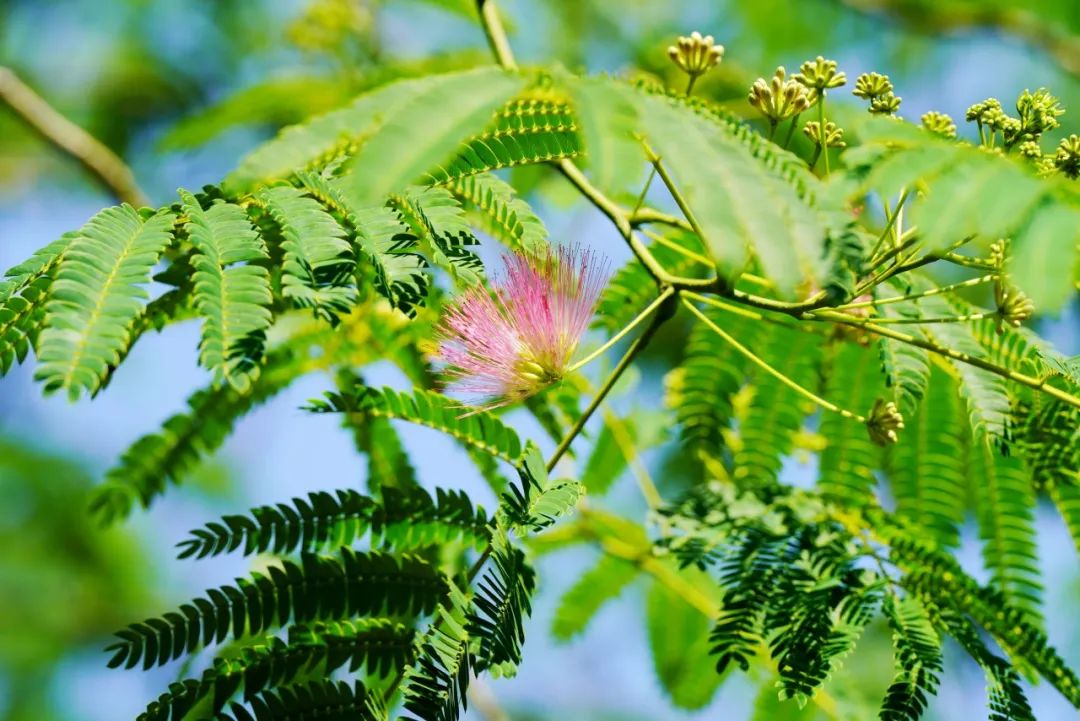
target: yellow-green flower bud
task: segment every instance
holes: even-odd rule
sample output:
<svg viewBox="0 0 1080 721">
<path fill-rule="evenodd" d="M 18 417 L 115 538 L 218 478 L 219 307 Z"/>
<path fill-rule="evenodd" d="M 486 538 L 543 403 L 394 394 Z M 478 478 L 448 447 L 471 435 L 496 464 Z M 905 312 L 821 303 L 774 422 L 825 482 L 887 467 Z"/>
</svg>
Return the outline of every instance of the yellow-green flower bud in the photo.
<svg viewBox="0 0 1080 721">
<path fill-rule="evenodd" d="M 902 98 L 893 94 L 891 91 L 885 94 L 872 99 L 869 110 L 872 114 L 879 115 L 894 115 L 899 108 L 902 101 Z"/>
<path fill-rule="evenodd" d="M 1073 134 L 1061 140 L 1053 159 L 1054 167 L 1063 174 L 1072 179 L 1080 178 L 1080 136 Z"/>
<path fill-rule="evenodd" d="M 1037 137 L 1046 132 L 1057 128 L 1060 124 L 1057 118 L 1066 112 L 1060 106 L 1060 101 L 1045 88 L 1041 88 L 1033 93 L 1026 89 L 1017 101 L 1016 108 L 1022 124 L 1023 131 Z"/>
<path fill-rule="evenodd" d="M 827 121 L 825 126 L 824 139 L 822 137 L 821 127 L 819 121 L 808 121 L 804 127 L 803 132 L 815 145 L 830 148 L 843 148 L 847 146 L 843 139 L 843 135 L 844 131 L 831 121 Z"/>
<path fill-rule="evenodd" d="M 947 138 L 955 138 L 957 135 L 957 129 L 955 123 L 949 115 L 935 111 L 930 111 L 921 116 L 922 127 L 928 131 Z"/>
<path fill-rule="evenodd" d="M 892 92 L 894 88 L 888 76 L 876 73 L 863 73 L 857 77 L 855 88 L 852 93 L 858 97 L 869 100 L 885 95 Z"/>
<path fill-rule="evenodd" d="M 667 53 L 672 62 L 691 77 L 696 77 L 704 74 L 721 62 L 724 52 L 724 47 L 716 44 L 712 35 L 703 36 L 695 30 L 690 36 L 681 36 L 677 39 L 676 44 L 668 47 Z"/>
<path fill-rule="evenodd" d="M 760 78 L 754 82 L 748 97 L 749 103 L 763 115 L 773 125 L 802 112 L 810 107 L 810 101 L 805 87 L 793 79 L 786 79 L 786 70 L 782 66 L 777 69 L 771 81 Z"/>
<path fill-rule="evenodd" d="M 807 88 L 820 92 L 824 90 L 840 87 L 846 84 L 846 74 L 838 71 L 837 61 L 827 60 L 820 55 L 813 61 L 806 61 L 801 65 L 799 73 L 793 76 L 795 80 Z"/>
<path fill-rule="evenodd" d="M 895 403 L 879 398 L 875 401 L 866 422 L 871 441 L 880 446 L 886 446 L 898 442 L 898 431 L 904 429 L 904 420 Z"/>
<path fill-rule="evenodd" d="M 1038 142 L 1034 140 L 1028 140 L 1021 143 L 1018 147 L 1018 152 L 1020 156 L 1033 160 L 1040 160 L 1042 157 L 1042 151 Z"/>
<path fill-rule="evenodd" d="M 1031 318 L 1035 309 L 1034 303 L 1020 290 L 1007 286 L 1005 282 L 1000 282 L 995 285 L 995 299 L 997 304 L 998 326 L 998 332 L 1003 333 L 1003 324 L 1008 324 L 1014 327 L 1019 327 L 1025 321 Z"/>
</svg>

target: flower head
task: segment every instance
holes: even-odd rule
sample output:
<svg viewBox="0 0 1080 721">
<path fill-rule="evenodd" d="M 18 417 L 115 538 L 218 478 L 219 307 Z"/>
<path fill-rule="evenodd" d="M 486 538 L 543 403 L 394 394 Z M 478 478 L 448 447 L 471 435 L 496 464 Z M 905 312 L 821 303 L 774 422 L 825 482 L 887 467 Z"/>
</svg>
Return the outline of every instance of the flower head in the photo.
<svg viewBox="0 0 1080 721">
<path fill-rule="evenodd" d="M 817 121 L 808 121 L 804 126 L 803 133 L 816 145 L 831 148 L 843 148 L 847 145 L 843 139 L 844 131 L 831 121 L 826 122 L 824 135 L 821 131 L 821 124 Z"/>
<path fill-rule="evenodd" d="M 592 316 L 606 280 L 606 264 L 592 251 L 576 246 L 558 246 L 537 257 L 516 254 L 506 258 L 503 276 L 495 280 L 493 294 L 480 285 L 465 292 L 448 308 L 438 329 L 440 358 L 446 365 L 445 375 L 451 388 L 475 397 L 476 405 L 483 409 L 497 408 L 523 400 L 562 379 Z"/>
<path fill-rule="evenodd" d="M 948 138 L 955 138 L 957 135 L 957 129 L 955 123 L 949 115 L 935 111 L 929 111 L 921 116 L 922 127 L 932 133 Z"/>
<path fill-rule="evenodd" d="M 812 103 L 805 87 L 795 80 L 786 78 L 786 70 L 782 66 L 777 68 L 772 79 L 767 81 L 763 78 L 757 79 L 752 86 L 748 98 L 749 104 L 755 108 L 773 125 L 808 109 Z"/>
<path fill-rule="evenodd" d="M 672 62 L 687 74 L 693 77 L 702 75 L 720 63 L 723 57 L 724 45 L 716 45 L 712 35 L 703 36 L 695 30 L 690 36 L 679 36 L 676 45 L 668 46 L 667 53 Z"/>
<path fill-rule="evenodd" d="M 871 440 L 877 445 L 884 446 L 897 443 L 899 439 L 898 431 L 904 429 L 904 420 L 895 403 L 878 397 L 873 405 L 866 423 Z"/>
<path fill-rule="evenodd" d="M 837 61 L 826 59 L 820 55 L 814 60 L 805 62 L 801 65 L 799 73 L 792 78 L 806 87 L 818 92 L 842 86 L 847 82 L 846 74 L 838 71 Z"/>
<path fill-rule="evenodd" d="M 888 76 L 875 73 L 863 73 L 857 77 L 855 88 L 852 93 L 858 97 L 870 100 L 892 93 L 894 88 Z"/>
</svg>

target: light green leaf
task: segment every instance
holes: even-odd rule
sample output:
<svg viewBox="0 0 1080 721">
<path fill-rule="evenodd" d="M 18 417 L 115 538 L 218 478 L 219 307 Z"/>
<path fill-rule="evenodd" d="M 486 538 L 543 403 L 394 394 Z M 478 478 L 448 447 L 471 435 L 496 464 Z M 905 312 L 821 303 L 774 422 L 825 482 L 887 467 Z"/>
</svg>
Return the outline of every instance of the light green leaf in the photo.
<svg viewBox="0 0 1080 721">
<path fill-rule="evenodd" d="M 345 173 L 338 181 L 345 195 L 358 205 L 377 204 L 389 194 L 400 191 L 451 159 L 458 147 L 472 135 L 480 133 L 492 121 L 494 112 L 522 88 L 525 79 L 496 68 L 484 68 L 424 79 L 426 85 L 401 102 L 383 110 L 376 128 L 366 137 L 359 151 L 347 163 Z"/>
<path fill-rule="evenodd" d="M 607 192 L 625 190 L 641 179 L 646 159 L 641 143 L 633 137 L 638 125 L 636 109 L 624 91 L 603 78 L 578 78 L 567 84 L 573 101 L 575 115 L 582 130 L 588 167 L 596 186 Z"/>
<path fill-rule="evenodd" d="M 206 212 L 191 193 L 181 190 L 180 195 L 187 218 L 188 237 L 195 250 L 192 260 L 195 304 L 204 321 L 200 346 L 200 359 L 203 365 L 214 372 L 216 381 L 227 381 L 239 390 L 246 390 L 257 375 L 265 341 L 265 333 L 273 318 L 269 308 L 272 301 L 269 273 L 264 267 L 240 263 L 267 258 L 265 244 L 252 227 L 240 206 L 217 202 Z"/>
<path fill-rule="evenodd" d="M 706 706 L 712 699 L 724 678 L 715 670 L 715 659 L 710 656 L 709 629 L 711 620 L 667 586 L 658 582 L 652 585 L 648 593 L 646 610 L 649 640 L 655 672 L 664 689 L 676 706 L 686 709 L 697 709 Z M 704 573 L 683 571 L 683 575 L 706 577 Z"/>
<path fill-rule="evenodd" d="M 758 257 L 765 272 L 784 294 L 792 294 L 800 282 L 809 281 L 820 287 L 826 268 L 823 245 L 825 233 L 823 220 L 801 200 L 792 186 L 775 175 L 752 155 L 744 143 L 719 129 L 717 125 L 664 98 L 634 93 L 629 95 L 633 100 L 645 135 L 670 172 L 701 227 L 710 252 L 724 275 L 731 275 L 744 269 L 752 254 Z"/>
<path fill-rule="evenodd" d="M 1076 264 L 1080 255 L 1080 207 L 1045 204 L 1036 209 L 1024 227 L 1020 229 L 1011 248 L 1010 270 L 1016 283 L 1032 300 L 1039 312 L 1056 312 L 1077 294 L 1069 270 Z"/>
<path fill-rule="evenodd" d="M 110 367 L 117 363 L 130 340 L 131 328 L 144 307 L 151 270 L 172 239 L 172 229 L 175 219 L 171 211 L 164 209 L 145 221 L 132 206 L 124 205 L 106 209 L 98 213 L 81 229 L 68 247 L 51 288 L 45 310 L 47 326 L 41 335 L 38 352 L 39 366 L 34 376 L 43 382 L 46 394 L 65 388 L 73 401 L 82 391 L 97 392 Z"/>
<path fill-rule="evenodd" d="M 626 560 L 604 554 L 596 564 L 582 575 L 561 598 L 552 622 L 552 634 L 557 640 L 566 641 L 583 632 L 603 605 L 619 596 L 626 586 L 638 577 L 640 570 L 633 564 Z"/>
</svg>

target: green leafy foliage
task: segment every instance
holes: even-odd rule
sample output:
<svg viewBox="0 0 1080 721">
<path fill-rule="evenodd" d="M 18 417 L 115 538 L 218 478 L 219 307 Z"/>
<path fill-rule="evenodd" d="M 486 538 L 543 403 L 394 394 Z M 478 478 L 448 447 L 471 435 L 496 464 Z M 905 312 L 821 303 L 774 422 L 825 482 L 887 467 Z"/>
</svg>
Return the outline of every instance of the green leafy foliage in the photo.
<svg viewBox="0 0 1080 721">
<path fill-rule="evenodd" d="M 836 413 L 823 413 L 819 429 L 830 443 L 821 454 L 818 485 L 824 494 L 844 498 L 846 503 L 858 505 L 873 498 L 876 482 L 874 472 L 880 464 L 880 448 L 873 443 L 866 428 Z M 877 356 L 873 350 L 851 343 L 840 346 L 831 361 L 833 366 L 826 389 L 826 395 L 841 407 L 862 414 L 868 413 L 877 399 L 884 396 L 884 389 Z"/>
<path fill-rule="evenodd" d="M 235 658 L 219 658 L 197 679 L 188 679 L 170 685 L 170 690 L 151 703 L 137 721 L 167 721 L 171 718 L 177 721 L 196 708 L 203 712 L 218 713 L 225 707 L 227 700 L 242 688 L 244 699 L 249 702 L 256 698 L 269 699 L 261 692 L 276 686 L 290 686 L 310 675 L 328 675 L 342 667 L 352 671 L 365 667 L 383 676 L 404 665 L 409 659 L 415 632 L 409 627 L 384 619 L 361 619 L 356 621 L 333 622 L 290 627 L 288 643 L 276 637 L 268 637 L 265 642 L 244 647 Z"/>
<path fill-rule="evenodd" d="M 906 426 L 899 442 L 888 450 L 886 465 L 890 488 L 895 497 L 897 514 L 910 520 L 943 547 L 956 547 L 959 543 L 959 529 L 964 520 L 967 489 L 967 470 L 962 458 L 967 439 L 963 431 L 963 418 L 960 400 L 953 381 L 943 371 L 935 370 L 929 376 L 926 397 L 913 417 L 906 417 Z"/>
<path fill-rule="evenodd" d="M 39 340 L 38 353 L 39 366 L 34 376 L 42 381 L 47 393 L 64 389 L 73 400 L 84 391 L 93 393 L 98 390 L 109 368 L 117 363 L 130 338 L 130 332 L 147 296 L 144 286 L 150 281 L 150 271 L 172 239 L 173 215 L 166 209 L 146 219 L 129 206 L 118 206 L 101 211 L 72 238 L 64 251 L 64 261 L 58 267 L 45 305 L 46 325 Z"/>
<path fill-rule="evenodd" d="M 796 393 L 777 378 L 760 370 L 755 374 L 753 402 L 745 418 L 741 419 L 739 432 L 741 448 L 735 453 L 736 479 L 746 483 L 769 483 L 776 479 L 781 468 L 784 456 L 791 451 L 794 435 L 801 427 L 808 410 Z M 777 361 L 772 367 L 803 386 L 812 384 L 821 349 L 819 339 L 813 335 L 778 326 L 771 326 L 761 344 L 754 349 Z"/>
<path fill-rule="evenodd" d="M 819 217 L 802 202 L 793 188 L 761 166 L 742 143 L 723 132 L 717 133 L 715 125 L 693 113 L 680 112 L 678 107 L 664 99 L 635 93 L 631 100 L 639 115 L 639 126 L 665 163 L 669 165 L 701 227 L 710 252 L 724 275 L 735 275 L 746 267 L 752 253 L 757 256 L 768 275 L 787 293 L 802 281 L 821 281 L 823 270 L 825 229 Z"/>
<path fill-rule="evenodd" d="M 260 238 L 252 228 L 241 207 L 217 202 L 205 212 L 194 196 L 182 190 L 183 211 L 187 217 L 188 238 L 195 250 L 193 258 L 195 304 L 204 321 L 200 350 L 201 362 L 215 373 L 216 379 L 225 380 L 244 391 L 250 384 L 252 374 L 257 372 L 265 341 L 265 332 L 273 320 L 269 308 L 272 298 L 268 271 L 263 267 L 238 263 L 264 259 L 268 256 Z"/>
<path fill-rule="evenodd" d="M 430 564 L 416 556 L 393 556 L 376 552 L 364 553 L 342 548 L 336 556 L 321 556 L 305 553 L 298 564 L 287 560 L 263 573 L 255 573 L 248 579 L 239 579 L 236 585 L 209 590 L 206 595 L 180 607 L 177 611 L 130 626 L 117 634 L 119 640 L 109 648 L 114 652 L 109 665 L 131 668 L 142 662 L 144 668 L 160 665 L 212 643 L 220 643 L 228 637 L 245 638 L 291 621 L 298 623 L 341 619 L 359 615 L 414 615 L 431 612 L 447 592 L 446 582 Z"/>
<path fill-rule="evenodd" d="M 676 706 L 687 709 L 704 708 L 712 699 L 725 677 L 716 672 L 710 660 L 709 620 L 681 596 L 660 583 L 654 583 L 649 590 L 646 600 L 647 627 L 654 669 L 663 687 Z M 710 579 L 706 577 L 698 585 L 708 588 Z"/>
<path fill-rule="evenodd" d="M 210 377 L 182 411 L 132 445 L 93 496 L 93 509 L 107 521 L 153 501 L 224 444 L 240 418 L 308 373 L 323 372 L 334 390 L 306 410 L 335 414 L 367 461 L 367 489 L 322 490 L 208 523 L 179 543 L 181 558 L 265 554 L 254 574 L 119 632 L 110 665 L 151 668 L 220 645 L 208 663 L 190 664 L 142 716 L 148 721 L 388 718 L 399 711 L 421 721 L 458 719 L 473 675 L 511 676 L 521 661 L 538 578 L 527 553 L 591 543 L 604 555 L 571 583 L 554 616 L 553 636 L 566 640 L 583 632 L 602 606 L 642 578 L 648 638 L 658 682 L 675 706 L 706 706 L 728 673 L 741 668 L 768 680 L 756 704 L 757 719 L 799 718 L 869 716 L 829 697 L 831 679 L 870 628 L 891 630 L 893 672 L 879 671 L 882 720 L 915 721 L 943 682 L 942 647 L 950 636 L 987 673 L 991 719 L 1033 719 L 1019 674 L 1042 677 L 1080 708 L 1080 683 L 1041 630 L 1041 579 L 1034 523 L 1039 493 L 1049 495 L 1080 545 L 1080 365 L 1020 325 L 1033 314 L 1013 284 L 1035 299 L 1035 312 L 1059 310 L 1075 296 L 1079 193 L 1067 181 L 1070 149 L 1014 163 L 1018 135 L 997 151 L 943 138 L 896 118 L 853 120 L 829 95 L 828 118 L 845 126 L 845 170 L 819 163 L 791 114 L 765 135 L 726 108 L 745 110 L 738 62 L 686 89 L 572 74 L 561 67 L 515 70 L 493 3 L 435 2 L 483 25 L 502 66 L 480 67 L 475 49 L 436 57 L 403 60 L 378 41 L 380 5 L 318 0 L 298 20 L 304 53 L 322 54 L 313 87 L 281 78 L 247 88 L 174 132 L 172 143 L 198 143 L 236 125 L 298 123 L 251 153 L 224 181 L 158 210 L 111 207 L 9 271 L 0 286 L 0 372 L 36 353 L 45 392 L 99 393 L 143 334 L 194 317 L 202 323 L 198 358 Z M 504 414 L 467 408 L 438 392 L 434 329 L 457 290 L 487 287 L 488 238 L 526 256 L 544 256 L 550 240 L 536 209 L 563 211 L 566 198 L 549 180 L 559 173 L 628 239 L 634 258 L 609 280 L 592 325 L 599 342 L 629 339 L 626 326 L 662 292 L 677 296 L 645 334 L 647 353 L 627 360 L 665 375 L 668 408 L 660 410 L 652 375 L 639 385 L 556 367 L 549 389 Z M 433 487 L 401 423 L 421 425 L 457 440 L 497 499 L 490 515 L 443 473 Z M 972 580 L 952 554 L 971 510 L 990 583 Z M 649 510 L 640 524 L 605 509 L 626 499 L 610 490 L 631 465 Z M 533 373 L 524 324 L 505 343 L 513 373 Z M 599 21 L 596 6 L 562 1 L 552 7 L 574 27 Z M 534 420 L 558 449 L 549 460 L 518 430 Z M 363 382 L 390 371 L 415 390 L 374 389 Z M 670 81 L 674 74 L 641 49 L 638 70 Z M 817 484 L 787 485 L 793 459 Z M 612 45 L 626 33 L 621 17 L 604 25 Z M 576 242 L 579 225 L 559 223 L 559 241 Z M 710 323 L 683 312 L 691 301 Z M 690 97 L 694 87 L 725 102 Z M 151 300 L 151 280 L 167 287 Z"/>
<path fill-rule="evenodd" d="M 885 197 L 896 197 L 900 189 L 922 183 L 930 189 L 925 200 L 912 207 L 913 218 L 931 249 L 942 249 L 970 234 L 980 237 L 986 244 L 1016 233 L 1020 262 L 1015 266 L 1017 283 L 1042 309 L 1058 310 L 1071 294 L 1072 278 L 1056 269 L 1074 267 L 1076 257 L 1077 197 L 1061 178 L 1036 179 L 1031 172 L 1013 159 L 986 153 L 967 144 L 945 139 L 904 124 L 877 118 L 863 118 L 858 123 L 862 146 L 844 154 L 845 161 L 865 174 L 865 185 L 878 191 Z"/>
<path fill-rule="evenodd" d="M 346 221 L 356 235 L 356 245 L 359 257 L 370 265 L 376 288 L 395 308 L 414 316 L 416 306 L 422 303 L 428 292 L 429 279 L 424 270 L 428 263 L 416 251 L 415 238 L 408 233 L 408 229 L 393 208 L 386 206 L 357 207 L 322 176 L 311 173 L 301 173 L 299 178 L 309 193 L 334 210 Z"/>
<path fill-rule="evenodd" d="M 440 623 L 433 624 L 418 643 L 419 652 L 414 664 L 406 669 L 403 686 L 404 708 L 423 721 L 449 721 L 456 718 L 464 707 L 474 659 L 470 646 L 471 640 L 467 627 L 467 600 L 458 589 L 452 589 L 449 604 L 438 609 Z"/>
<path fill-rule="evenodd" d="M 617 271 L 609 281 L 600 300 L 594 326 L 612 333 L 622 329 L 655 298 L 658 292 L 655 282 L 637 260 L 632 260 Z M 690 276 L 702 267 L 697 261 L 657 241 L 648 246 L 654 257 L 673 273 Z M 669 238 L 669 242 L 685 250 L 693 250 L 696 241 L 686 235 Z"/>
<path fill-rule="evenodd" d="M 489 172 L 460 178 L 447 186 L 454 195 L 462 200 L 479 217 L 481 225 L 487 232 L 513 250 L 535 255 L 546 247 L 548 234 L 542 221 L 522 198 L 516 197 L 514 187 Z"/>
<path fill-rule="evenodd" d="M 459 145 L 484 127 L 495 112 L 522 88 L 522 79 L 496 68 L 483 68 L 440 76 L 432 76 L 415 82 L 422 83 L 423 93 L 413 93 L 388 108 L 384 105 L 376 126 L 352 159 L 348 161 L 340 181 L 343 192 L 360 205 L 377 202 L 391 192 L 419 180 L 451 158 Z"/>
<path fill-rule="evenodd" d="M 586 627 L 603 605 L 618 596 L 624 589 L 640 575 L 640 571 L 632 564 L 622 559 L 607 555 L 602 555 L 598 562 L 582 575 L 577 580 L 562 597 L 552 622 L 552 635 L 559 640 L 568 640 L 585 631 Z"/>
<path fill-rule="evenodd" d="M 728 445 L 723 433 L 731 428 L 735 415 L 732 398 L 743 386 L 751 374 L 750 362 L 704 324 L 699 324 L 690 332 L 682 364 L 668 380 L 669 404 L 674 407 L 681 430 L 682 438 L 689 448 L 718 458 Z M 746 345 L 755 345 L 756 339 L 769 337 L 770 330 L 760 324 L 719 311 L 709 311 L 707 315 Z"/>
<path fill-rule="evenodd" d="M 345 721 L 349 719 L 373 720 L 366 707 L 366 692 L 362 683 L 358 681 L 351 685 L 344 682 L 316 681 L 262 694 L 251 699 L 250 709 L 235 703 L 231 705 L 229 714 L 221 714 L 220 718 L 230 721 L 298 721 L 309 718 L 315 714 L 328 721 Z"/>
<path fill-rule="evenodd" d="M 992 574 L 992 583 L 1003 592 L 1012 604 L 1028 612 L 1037 623 L 1041 598 L 1034 518 L 1035 498 L 1029 474 L 1022 460 L 1015 456 L 1005 457 L 986 443 L 976 441 L 972 447 L 971 478 L 974 483 L 978 525 L 983 542 L 983 561 Z"/>
<path fill-rule="evenodd" d="M 306 409 L 316 413 L 363 413 L 378 417 L 393 418 L 431 427 L 453 436 L 463 443 L 515 465 L 519 463 L 522 455 L 522 444 L 516 433 L 493 415 L 482 411 L 461 416 L 461 407 L 443 395 L 418 389 L 409 395 L 389 388 L 377 389 L 361 386 L 348 393 L 328 393 L 324 400 L 313 400 Z"/>
<path fill-rule="evenodd" d="M 535 589 L 535 572 L 528 564 L 522 551 L 514 547 L 497 548 L 492 555 L 493 567 L 479 581 L 474 602 L 475 610 L 468 618 L 468 632 L 480 640 L 475 669 L 480 670 L 493 666 L 516 665 L 521 662 L 521 646 L 525 639 L 523 624 L 526 617 L 531 614 L 531 597 Z"/>
<path fill-rule="evenodd" d="M 282 284 L 282 294 L 300 307 L 314 308 L 315 313 L 334 322 L 338 314 L 347 313 L 353 305 L 355 292 L 351 286 L 354 263 L 350 247 L 344 237 L 344 232 L 331 215 L 327 214 L 316 200 L 291 187 L 278 186 L 261 190 L 257 197 L 280 228 L 283 238 L 282 248 L 284 252 Z"/>
<path fill-rule="evenodd" d="M 880 715 L 881 721 L 917 721 L 922 715 L 928 703 L 928 697 L 936 692 L 943 667 L 940 639 L 926 610 L 916 597 L 909 596 L 899 599 L 890 594 L 883 599 L 882 609 L 891 629 L 896 658 L 896 674 L 886 693 Z"/>
<path fill-rule="evenodd" d="M 562 516 L 570 512 L 582 494 L 582 485 L 574 480 L 550 479 L 536 447 L 530 444 L 526 449 L 519 468 L 520 486 L 512 484 L 502 498 L 502 509 L 513 528 L 538 532 L 552 525 Z"/>
<path fill-rule="evenodd" d="M 384 487 L 380 502 L 347 488 L 334 493 L 312 492 L 306 500 L 297 498 L 290 503 L 253 509 L 250 516 L 231 515 L 192 532 L 192 537 L 179 544 L 181 558 L 194 557 L 201 558 L 242 549 L 244 554 L 265 553 L 284 554 L 299 551 L 318 551 L 349 545 L 370 533 L 373 545 L 381 545 L 398 550 L 409 550 L 430 545 L 442 545 L 460 537 L 475 545 L 486 545 L 490 538 L 489 522 L 483 509 L 474 509 L 468 497 L 459 491 L 438 490 L 434 499 L 420 487 L 401 489 Z"/>
<path fill-rule="evenodd" d="M 511 101 L 498 112 L 494 120 L 487 128 L 468 139 L 459 147 L 455 156 L 445 165 L 427 169 L 428 179 L 435 184 L 449 184 L 466 177 L 499 169 L 576 157 L 583 151 L 576 122 L 564 98 L 541 91 L 535 91 L 520 99 Z"/>
<path fill-rule="evenodd" d="M 410 188 L 405 193 L 392 195 L 389 202 L 414 237 L 416 245 L 432 264 L 444 269 L 459 285 L 468 286 L 478 283 L 483 277 L 483 264 L 466 246 L 478 244 L 465 221 L 463 210 L 457 200 L 444 188 L 433 187 L 421 190 Z"/>
<path fill-rule="evenodd" d="M 908 418 L 913 415 L 927 392 L 931 369 L 930 353 L 925 349 L 882 337 L 878 342 L 882 367 L 888 386 L 893 390 L 893 397 L 901 413 Z M 903 306 L 886 306 L 881 307 L 883 317 L 897 319 L 914 317 L 918 315 Z"/>
<path fill-rule="evenodd" d="M 13 364 L 23 362 L 35 340 L 44 319 L 44 303 L 48 296 L 48 291 L 53 279 L 55 269 L 72 240 L 76 237 L 76 233 L 69 233 L 40 250 L 23 263 L 8 270 L 4 281 L 0 282 L 0 375 L 7 373 Z"/>
</svg>

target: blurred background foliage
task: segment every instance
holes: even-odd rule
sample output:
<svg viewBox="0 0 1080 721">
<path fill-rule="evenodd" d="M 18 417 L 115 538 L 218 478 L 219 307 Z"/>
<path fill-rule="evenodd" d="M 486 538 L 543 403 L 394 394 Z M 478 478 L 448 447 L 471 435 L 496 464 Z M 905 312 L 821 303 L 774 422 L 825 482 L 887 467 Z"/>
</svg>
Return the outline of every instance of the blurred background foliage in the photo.
<svg viewBox="0 0 1080 721">
<path fill-rule="evenodd" d="M 156 509 L 108 533 L 91 526 L 84 495 L 103 470 L 138 434 L 160 423 L 203 378 L 190 351 L 196 331 L 188 325 L 140 345 L 106 396 L 92 404 L 40 398 L 25 368 L 0 383 L 0 719 L 132 719 L 171 671 L 146 675 L 109 673 L 98 650 L 109 631 L 244 570 L 235 560 L 195 569 L 173 562 L 171 544 L 187 528 L 213 515 L 322 487 L 331 475 L 341 486 L 363 478 L 348 437 L 331 423 L 302 418 L 292 409 L 328 385 L 320 380 L 300 384 L 244 421 L 213 466 Z M 397 78 L 489 63 L 472 0 L 0 0 L 0 60 L 52 104 L 123 157 L 152 201 L 161 202 L 180 184 L 190 187 L 220 179 L 248 149 L 284 125 L 340 105 L 359 92 Z M 500 4 L 522 62 L 559 63 L 573 70 L 644 73 L 681 83 L 664 52 L 675 36 L 697 28 L 727 46 L 726 60 L 697 90 L 746 115 L 746 90 L 753 79 L 820 53 L 837 59 L 849 77 L 871 70 L 890 73 L 910 119 L 934 108 L 962 118 L 966 106 L 994 94 L 1007 106 L 1023 88 L 1050 87 L 1069 110 L 1061 130 L 1075 129 L 1080 112 L 1080 6 L 1073 0 L 720 0 L 661 3 L 644 0 L 505 0 Z M 664 602 L 634 585 L 567 645 L 548 638 L 558 600 L 596 556 L 586 548 L 554 549 L 541 563 L 542 593 L 530 627 L 530 651 L 517 681 L 492 685 L 499 703 L 476 702 L 469 718 L 540 719 L 562 717 L 611 719 L 743 717 L 757 703 L 762 719 L 814 719 L 814 711 L 787 706 L 773 713 L 747 680 L 732 678 L 700 713 L 669 711 L 647 652 L 679 629 L 638 627 L 644 607 Z M 111 201 L 90 176 L 0 107 L 0 266 L 10 266 Z M 1047 591 L 1047 628 L 1072 664 L 1080 663 L 1076 557 L 1053 512 L 1039 514 L 1044 573 L 1058 581 Z M 615 250 L 611 232 L 580 206 L 563 214 L 573 196 L 534 167 L 519 171 L 555 235 L 573 235 Z M 874 708 L 889 674 L 888 636 L 881 628 L 835 685 L 851 708 Z M 420 474 L 435 467 L 468 489 L 468 464 L 425 430 L 411 430 L 404 441 L 421 456 Z M 964 719 L 983 696 L 977 670 L 960 671 L 932 707 L 933 718 Z M 627 383 L 620 404 L 656 405 L 669 344 L 655 343 L 637 385 Z M 1044 319 L 1044 331 L 1068 354 L 1080 353 L 1080 317 L 1075 306 L 1059 319 Z M 679 486 L 681 456 L 668 445 L 644 456 L 673 495 Z M 1048 688 L 1032 696 L 1039 719 L 1075 719 L 1074 712 Z M 796 453 L 786 474 L 792 483 L 814 477 Z M 635 429 L 661 443 L 661 415 L 654 427 Z M 634 494 L 614 494 L 639 512 Z M 308 448 L 303 465 L 295 449 Z"/>
</svg>

